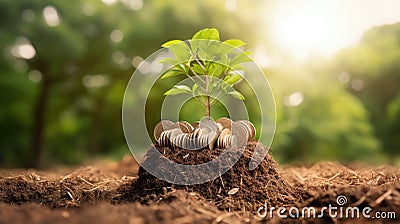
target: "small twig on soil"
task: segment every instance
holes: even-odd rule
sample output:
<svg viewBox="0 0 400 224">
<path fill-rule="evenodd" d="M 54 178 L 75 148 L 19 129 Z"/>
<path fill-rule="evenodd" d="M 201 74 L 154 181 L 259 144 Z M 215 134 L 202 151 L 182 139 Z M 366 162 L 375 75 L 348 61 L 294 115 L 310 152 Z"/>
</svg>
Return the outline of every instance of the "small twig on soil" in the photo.
<svg viewBox="0 0 400 224">
<path fill-rule="evenodd" d="M 69 174 L 65 176 L 60 180 L 60 184 L 61 183 L 68 178 L 69 178 L 73 175 L 71 174 Z"/>
<path fill-rule="evenodd" d="M 376 199 L 374 203 L 372 203 L 372 207 L 376 207 L 374 206 L 378 205 L 384 200 L 392 194 L 393 190 L 393 188 L 390 189 L 385 193 L 382 195 L 377 199 Z"/>
<path fill-rule="evenodd" d="M 107 180 L 97 183 L 97 186 L 100 185 L 112 182 L 117 182 L 114 180 Z"/>
<path fill-rule="evenodd" d="M 72 201 L 76 201 L 72 195 L 68 190 L 67 193 L 72 200 Z"/>
<path fill-rule="evenodd" d="M 69 209 L 68 208 L 70 205 L 78 207 L 79 207 L 81 206 L 77 203 L 72 201 L 71 203 L 71 201 L 67 201 L 65 209 Z"/>
<path fill-rule="evenodd" d="M 219 175 L 222 185 L 222 186 L 225 191 L 225 187 L 224 182 L 222 178 L 221 174 Z"/>
<path fill-rule="evenodd" d="M 214 220 L 218 223 L 221 222 L 223 219 L 233 215 L 235 215 L 235 213 L 230 212 L 232 213 L 227 212 L 225 213 L 220 215 Z"/>
<path fill-rule="evenodd" d="M 196 207 L 195 210 L 201 213 L 214 217 L 216 217 L 216 214 L 213 213 L 207 210 L 200 207 Z"/>
<path fill-rule="evenodd" d="M 97 186 L 96 185 L 88 181 L 81 177 L 80 176 L 80 180 L 84 182 L 89 185 L 93 186 Z"/>
<path fill-rule="evenodd" d="M 375 182 L 378 183 L 381 177 L 382 176 L 378 176 L 378 177 Z"/>
<path fill-rule="evenodd" d="M 351 205 L 352 207 L 356 207 L 363 203 L 367 198 L 368 197 L 369 197 L 372 191 L 372 189 L 370 190 L 365 194 L 356 202 Z"/>
<path fill-rule="evenodd" d="M 385 174 L 381 172 L 377 171 L 373 169 L 371 170 L 381 176 L 385 177 Z"/>
<path fill-rule="evenodd" d="M 319 179 L 320 180 L 325 181 L 328 179 L 317 175 L 311 175 L 311 178 Z"/>
<path fill-rule="evenodd" d="M 73 192 L 69 187 L 65 186 L 64 186 L 68 191 Z"/>
<path fill-rule="evenodd" d="M 28 175 L 30 176 L 29 177 L 34 180 L 38 181 L 42 180 L 40 178 L 40 176 L 36 175 L 38 174 L 32 173 Z"/>
<path fill-rule="evenodd" d="M 329 178 L 328 181 L 331 181 L 338 177 L 338 176 L 342 174 L 342 172 L 340 172 L 335 175 Z"/>
<path fill-rule="evenodd" d="M 120 179 L 125 180 L 134 180 L 140 178 L 137 176 L 129 176 L 125 175 Z"/>
<path fill-rule="evenodd" d="M 392 194 L 396 196 L 399 196 L 400 198 L 400 192 L 396 191 L 398 190 L 393 190 Z"/>
<path fill-rule="evenodd" d="M 95 187 L 88 190 L 85 190 L 85 192 L 91 192 L 100 188 L 100 186 L 95 186 Z"/>
<path fill-rule="evenodd" d="M 302 183 L 303 184 L 306 179 L 306 178 L 303 177 L 297 172 L 292 169 L 291 172 L 299 179 L 300 183 Z"/>
<path fill-rule="evenodd" d="M 172 220 L 171 224 L 172 223 L 178 223 L 176 224 L 183 223 L 191 223 L 193 221 L 193 217 L 187 216 L 183 216 Z"/>
<path fill-rule="evenodd" d="M 394 196 L 393 199 L 395 205 L 400 205 L 400 195 L 399 190 L 398 192 L 395 188 L 392 193 L 392 196 Z"/>
</svg>

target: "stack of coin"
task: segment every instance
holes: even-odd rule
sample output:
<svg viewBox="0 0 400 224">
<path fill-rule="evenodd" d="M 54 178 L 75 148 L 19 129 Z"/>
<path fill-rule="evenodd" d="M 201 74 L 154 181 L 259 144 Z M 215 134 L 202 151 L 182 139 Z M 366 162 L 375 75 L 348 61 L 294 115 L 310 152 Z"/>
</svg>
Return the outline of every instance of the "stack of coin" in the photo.
<svg viewBox="0 0 400 224">
<path fill-rule="evenodd" d="M 216 141 L 219 135 L 219 130 L 215 122 L 211 121 L 202 121 L 192 125 L 187 122 L 183 121 L 174 123 L 172 121 L 164 120 L 156 125 L 154 129 L 154 136 L 156 140 L 160 145 L 160 146 L 173 148 L 174 149 L 180 148 L 189 149 L 200 149 L 207 148 L 213 149 Z"/>
<path fill-rule="evenodd" d="M 192 125 L 185 121 L 175 122 L 167 120 L 160 121 L 154 128 L 154 136 L 159 145 L 165 147 L 169 147 L 172 149 L 176 149 L 181 148 L 194 150 L 207 148 L 212 149 L 216 147 L 220 148 L 237 147 L 243 147 L 249 141 L 254 140 L 256 133 L 254 125 L 250 122 L 246 120 L 237 121 L 233 122 L 230 118 L 220 118 L 215 122 L 211 120 L 205 120 L 193 123 Z"/>
</svg>

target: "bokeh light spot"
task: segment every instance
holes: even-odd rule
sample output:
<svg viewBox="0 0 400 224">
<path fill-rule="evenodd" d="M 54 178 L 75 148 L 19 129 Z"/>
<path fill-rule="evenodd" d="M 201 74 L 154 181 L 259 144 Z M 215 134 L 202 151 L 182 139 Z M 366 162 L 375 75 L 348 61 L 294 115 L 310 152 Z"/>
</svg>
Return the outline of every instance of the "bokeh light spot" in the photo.
<svg viewBox="0 0 400 224">
<path fill-rule="evenodd" d="M 298 106 L 303 102 L 304 98 L 303 94 L 300 92 L 296 92 L 294 93 L 293 93 L 286 98 L 284 102 L 286 106 L 294 107 Z"/>
<path fill-rule="evenodd" d="M 40 71 L 36 70 L 33 70 L 29 72 L 28 76 L 29 80 L 35 83 L 37 83 L 41 81 L 42 79 L 42 73 Z"/>
<path fill-rule="evenodd" d="M 123 34 L 121 30 L 117 29 L 116 29 L 112 31 L 110 35 L 110 39 L 114 42 L 121 42 L 123 39 Z"/>
<path fill-rule="evenodd" d="M 60 22 L 60 19 L 57 10 L 52 6 L 48 6 L 44 8 L 43 12 L 43 16 L 47 25 L 51 26 L 52 27 L 58 26 Z"/>
</svg>

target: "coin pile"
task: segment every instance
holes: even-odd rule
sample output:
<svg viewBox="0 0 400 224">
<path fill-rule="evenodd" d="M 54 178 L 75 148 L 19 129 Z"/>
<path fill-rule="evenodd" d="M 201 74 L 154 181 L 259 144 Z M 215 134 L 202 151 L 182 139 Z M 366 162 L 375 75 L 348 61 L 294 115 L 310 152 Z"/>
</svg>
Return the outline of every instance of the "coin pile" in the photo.
<svg viewBox="0 0 400 224">
<path fill-rule="evenodd" d="M 249 141 L 253 140 L 256 134 L 256 130 L 254 126 L 251 122 L 246 120 L 234 121 L 228 118 L 221 118 L 216 121 L 206 120 L 191 124 L 185 121 L 174 122 L 167 120 L 160 121 L 154 128 L 154 137 L 158 144 L 163 147 L 169 147 L 172 149 L 184 148 L 185 149 L 202 149 L 207 148 L 212 149 L 217 148 L 240 147 L 245 145 Z"/>
</svg>

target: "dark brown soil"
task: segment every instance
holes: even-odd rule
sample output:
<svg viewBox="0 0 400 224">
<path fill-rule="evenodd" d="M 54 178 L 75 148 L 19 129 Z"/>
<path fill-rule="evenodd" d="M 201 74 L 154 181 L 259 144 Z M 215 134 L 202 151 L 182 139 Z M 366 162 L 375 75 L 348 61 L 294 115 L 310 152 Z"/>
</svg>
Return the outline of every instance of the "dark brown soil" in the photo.
<svg viewBox="0 0 400 224">
<path fill-rule="evenodd" d="M 125 158 L 117 164 L 103 164 L 98 166 L 84 167 L 72 171 L 40 172 L 33 170 L 0 170 L 0 223 L 253 223 L 257 222 L 288 223 L 399 223 L 400 209 L 400 169 L 387 166 L 376 167 L 360 166 L 350 168 L 334 162 L 321 162 L 310 167 L 300 166 L 279 168 L 269 154 L 256 170 L 249 171 L 248 166 L 255 144 L 251 142 L 237 163 L 227 172 L 212 182 L 191 186 L 172 185 L 153 177 L 143 169 L 139 169 L 132 157 Z M 272 218 L 268 217 L 262 219 L 256 215 L 257 208 L 265 204 L 276 207 L 282 206 L 313 207 L 319 213 L 324 206 L 336 205 L 336 200 L 339 195 L 347 196 L 347 205 L 362 209 L 368 206 L 372 208 L 371 216 L 383 211 L 395 211 L 396 219 L 373 219 L 357 218 L 347 219 L 330 217 L 325 211 L 322 219 L 309 218 L 287 219 L 280 219 L 275 211 Z M 217 150 L 200 153 L 163 149 L 157 149 L 165 153 L 166 157 L 184 164 L 201 163 L 209 160 L 221 153 Z M 234 188 L 239 188 L 235 194 L 227 194 Z"/>
<path fill-rule="evenodd" d="M 127 202 L 138 201 L 145 203 L 156 195 L 164 193 L 171 189 L 179 189 L 184 191 L 197 193 L 209 201 L 212 201 L 220 210 L 235 211 L 256 211 L 259 206 L 266 202 L 272 206 L 294 205 L 302 201 L 306 196 L 301 189 L 287 183 L 279 174 L 277 164 L 268 153 L 266 157 L 256 169 L 250 171 L 248 167 L 255 148 L 257 143 L 251 142 L 247 146 L 242 156 L 229 171 L 214 180 L 203 184 L 185 186 L 181 185 L 173 185 L 169 183 L 158 179 L 154 177 L 142 168 L 139 168 L 139 176 L 138 180 L 121 191 L 122 195 L 118 200 L 129 201 Z M 168 148 L 152 148 L 158 150 L 167 158 L 178 163 L 194 165 L 207 162 L 222 153 L 223 149 L 217 149 L 211 150 L 207 149 L 199 151 L 187 150 L 172 150 Z M 158 156 L 153 153 L 149 153 L 145 162 L 149 161 L 160 170 L 166 170 L 163 158 Z M 177 172 L 172 170 L 169 174 L 172 180 Z M 204 174 L 198 172 L 194 172 L 193 178 Z M 228 194 L 234 188 L 239 190 L 234 194 Z M 240 149 L 233 152 L 241 153 Z"/>
</svg>

